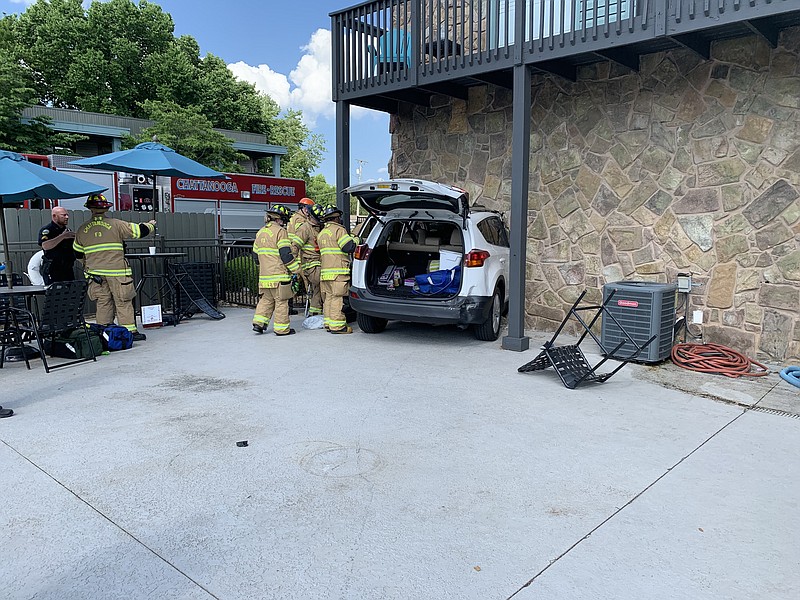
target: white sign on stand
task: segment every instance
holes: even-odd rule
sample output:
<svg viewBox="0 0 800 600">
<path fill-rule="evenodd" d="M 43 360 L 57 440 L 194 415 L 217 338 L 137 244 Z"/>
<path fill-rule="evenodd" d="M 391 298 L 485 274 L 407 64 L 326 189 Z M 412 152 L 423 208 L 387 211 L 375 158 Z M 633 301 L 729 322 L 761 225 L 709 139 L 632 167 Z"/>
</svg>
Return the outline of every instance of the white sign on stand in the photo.
<svg viewBox="0 0 800 600">
<path fill-rule="evenodd" d="M 142 325 L 145 327 L 160 327 L 162 324 L 162 309 L 161 305 L 147 305 L 141 307 L 141 311 Z"/>
</svg>

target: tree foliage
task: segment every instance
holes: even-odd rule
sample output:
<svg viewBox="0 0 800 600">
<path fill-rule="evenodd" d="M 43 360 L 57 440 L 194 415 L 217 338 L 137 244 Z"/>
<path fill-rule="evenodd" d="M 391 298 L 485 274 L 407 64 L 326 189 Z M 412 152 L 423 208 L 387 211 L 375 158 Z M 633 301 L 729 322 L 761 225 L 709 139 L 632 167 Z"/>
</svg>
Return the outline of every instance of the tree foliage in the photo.
<svg viewBox="0 0 800 600">
<path fill-rule="evenodd" d="M 312 133 L 302 120 L 302 112 L 290 109 L 282 119 L 277 119 L 273 122 L 271 137 L 272 143 L 287 147 L 287 154 L 281 159 L 281 175 L 285 177 L 299 178 L 309 181 L 312 172 L 320 162 L 325 149 L 324 140 L 321 135 Z"/>
<path fill-rule="evenodd" d="M 223 60 L 211 54 L 201 57 L 199 44 L 192 36 L 175 37 L 172 16 L 148 0 L 95 0 L 86 8 L 81 0 L 37 0 L 21 14 L 0 18 L 0 85 L 0 142 L 7 147 L 41 148 L 52 142 L 43 122 L 21 125 L 17 124 L 24 106 L 36 104 L 156 120 L 146 137 L 157 133 L 162 142 L 197 160 L 233 171 L 237 153 L 210 128 L 217 128 L 265 134 L 269 143 L 286 146 L 289 151 L 282 161 L 282 175 L 306 179 L 319 164 L 325 150 L 323 137 L 310 132 L 299 111 L 290 111 L 282 117 L 276 101 L 256 91 L 253 85 L 236 79 Z M 271 161 L 259 161 L 261 173 L 271 170 Z M 58 138 L 66 143 L 69 137 Z"/>
<path fill-rule="evenodd" d="M 139 136 L 127 139 L 125 145 L 129 147 L 142 142 L 151 141 L 155 135 L 158 141 L 182 154 L 220 171 L 237 172 L 242 170 L 237 161 L 247 158 L 235 150 L 231 139 L 213 129 L 209 120 L 195 107 L 183 108 L 173 102 L 148 101 L 142 103 L 146 116 L 156 122 L 153 126 L 143 130 Z"/>
<path fill-rule="evenodd" d="M 323 174 L 312 175 L 307 182 L 306 192 L 308 197 L 320 204 L 325 204 L 332 205 L 336 204 L 336 190 L 335 186 L 328 183 Z"/>
<path fill-rule="evenodd" d="M 73 142 L 86 137 L 74 134 L 58 134 L 47 126 L 49 119 L 40 116 L 27 123 L 21 122 L 21 116 L 24 109 L 33 103 L 35 92 L 25 70 L 6 49 L 0 49 L 0 148 L 14 151 L 46 154 L 59 152 L 61 148 L 70 146 Z"/>
</svg>

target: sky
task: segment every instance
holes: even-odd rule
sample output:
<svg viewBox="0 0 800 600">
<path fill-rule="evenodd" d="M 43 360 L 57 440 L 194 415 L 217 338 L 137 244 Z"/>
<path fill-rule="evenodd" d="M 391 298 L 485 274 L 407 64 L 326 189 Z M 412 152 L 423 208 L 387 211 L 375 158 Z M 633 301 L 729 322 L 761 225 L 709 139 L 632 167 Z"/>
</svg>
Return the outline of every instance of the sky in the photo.
<svg viewBox="0 0 800 600">
<path fill-rule="evenodd" d="M 335 106 L 331 99 L 331 61 L 330 12 L 346 8 L 354 4 L 356 0 L 150 0 L 172 15 L 175 26 L 175 36 L 191 35 L 198 41 L 202 57 L 210 53 L 223 59 L 237 78 L 253 83 L 259 91 L 267 93 L 283 108 L 302 109 L 305 121 L 313 132 L 323 135 L 327 149 L 316 173 L 322 173 L 330 184 L 335 182 Z M 363 160 L 361 180 L 388 179 L 387 163 L 390 157 L 390 137 L 388 131 L 388 114 L 351 106 L 351 183 L 358 182 L 358 161 Z M 34 0 L 0 0 L 0 13 L 22 13 Z"/>
</svg>

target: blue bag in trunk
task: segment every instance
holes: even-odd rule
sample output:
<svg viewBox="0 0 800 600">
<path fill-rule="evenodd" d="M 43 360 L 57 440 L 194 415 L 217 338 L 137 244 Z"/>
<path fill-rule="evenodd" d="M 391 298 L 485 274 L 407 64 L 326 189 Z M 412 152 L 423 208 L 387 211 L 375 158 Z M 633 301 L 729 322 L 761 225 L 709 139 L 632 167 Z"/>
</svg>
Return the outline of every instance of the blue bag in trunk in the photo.
<svg viewBox="0 0 800 600">
<path fill-rule="evenodd" d="M 453 295 L 457 294 L 460 286 L 461 266 L 457 266 L 452 269 L 435 271 L 430 273 L 415 276 L 415 284 L 414 293 L 427 296 L 434 295 Z"/>
</svg>

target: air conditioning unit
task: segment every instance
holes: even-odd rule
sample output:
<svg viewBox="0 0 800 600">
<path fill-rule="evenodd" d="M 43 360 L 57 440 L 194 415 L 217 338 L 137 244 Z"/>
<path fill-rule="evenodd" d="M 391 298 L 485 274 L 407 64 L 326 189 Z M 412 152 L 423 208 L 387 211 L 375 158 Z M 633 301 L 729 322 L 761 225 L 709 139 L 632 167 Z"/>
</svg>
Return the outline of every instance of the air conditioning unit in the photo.
<svg viewBox="0 0 800 600">
<path fill-rule="evenodd" d="M 621 342 L 626 342 L 614 355 L 623 358 L 635 353 L 635 347 L 624 334 L 622 330 L 630 336 L 634 342 L 642 346 L 655 334 L 656 339 L 643 350 L 641 354 L 632 360 L 647 363 L 659 362 L 669 358 L 672 349 L 676 311 L 676 297 L 677 285 L 673 283 L 666 284 L 638 281 L 620 281 L 603 285 L 603 303 L 613 294 L 605 309 L 616 321 L 603 315 L 601 330 L 601 342 L 606 351 L 610 352 Z"/>
</svg>

